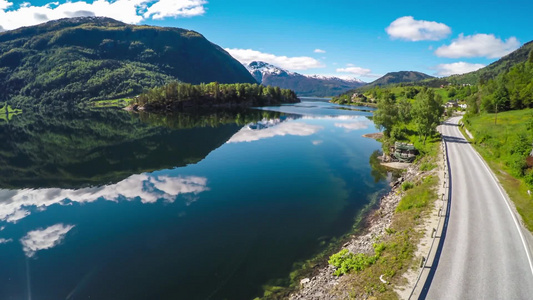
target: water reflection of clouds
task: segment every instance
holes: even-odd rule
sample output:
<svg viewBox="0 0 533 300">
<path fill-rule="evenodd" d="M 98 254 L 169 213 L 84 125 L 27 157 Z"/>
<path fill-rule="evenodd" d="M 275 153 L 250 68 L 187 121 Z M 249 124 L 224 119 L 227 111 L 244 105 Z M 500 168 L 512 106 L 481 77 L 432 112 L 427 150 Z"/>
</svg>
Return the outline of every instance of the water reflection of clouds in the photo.
<svg viewBox="0 0 533 300">
<path fill-rule="evenodd" d="M 122 181 L 116 184 L 98 187 L 92 187 L 77 189 L 78 190 L 53 188 L 42 189 L 0 190 L 0 220 L 3 221 L 14 223 L 30 214 L 30 208 L 35 208 L 39 210 L 43 210 L 54 204 L 66 204 L 70 202 L 75 202 L 82 203 L 93 202 L 99 199 L 104 199 L 110 201 L 117 201 L 121 199 L 131 200 L 138 199 L 143 203 L 153 203 L 161 199 L 171 202 L 173 202 L 179 194 L 197 194 L 210 189 L 207 186 L 207 178 L 195 176 L 175 177 L 164 175 L 159 176 L 143 173 L 144 174 L 133 175 Z"/>
<path fill-rule="evenodd" d="M 363 121 L 357 121 L 359 122 L 340 123 L 335 123 L 334 126 L 337 127 L 347 129 L 345 130 L 350 131 L 364 129 L 368 128 L 368 123 Z"/>
<path fill-rule="evenodd" d="M 39 229 L 28 232 L 25 236 L 20 239 L 20 241 L 23 247 L 23 250 L 27 257 L 33 257 L 37 251 L 53 248 L 61 243 L 65 236 L 75 225 L 65 225 L 60 223 L 60 224 L 53 225 L 43 229 Z"/>
<path fill-rule="evenodd" d="M 315 116 L 310 115 L 306 116 L 303 116 L 302 119 L 320 119 L 329 120 L 346 121 L 361 120 L 361 121 L 365 120 L 369 120 L 366 117 L 354 115 L 333 115 Z"/>
<path fill-rule="evenodd" d="M 293 135 L 294 136 L 310 136 L 325 128 L 321 126 L 295 121 L 291 117 L 283 120 L 279 119 L 264 120 L 260 122 L 262 124 L 254 123 L 244 127 L 227 141 L 227 143 L 252 142 L 277 136 Z M 349 131 L 368 128 L 372 122 L 363 116 L 357 115 L 323 115 L 319 116 L 309 115 L 305 115 L 300 118 L 304 120 L 333 120 L 338 122 L 333 125 L 345 129 Z M 321 143 L 320 141 L 312 141 L 313 145 L 317 145 Z"/>
<path fill-rule="evenodd" d="M 295 136 L 308 136 L 313 134 L 324 128 L 323 127 L 299 122 L 284 122 L 286 123 L 281 123 L 275 126 L 262 129 L 258 130 L 251 130 L 250 128 L 246 127 L 243 128 L 229 139 L 227 143 L 251 142 L 273 137 L 278 136 L 292 135 Z"/>
<path fill-rule="evenodd" d="M 328 118 L 337 121 L 334 124 L 335 127 L 342 128 L 346 130 L 347 131 L 366 129 L 373 123 L 365 117 L 361 116 L 333 116 Z"/>
</svg>

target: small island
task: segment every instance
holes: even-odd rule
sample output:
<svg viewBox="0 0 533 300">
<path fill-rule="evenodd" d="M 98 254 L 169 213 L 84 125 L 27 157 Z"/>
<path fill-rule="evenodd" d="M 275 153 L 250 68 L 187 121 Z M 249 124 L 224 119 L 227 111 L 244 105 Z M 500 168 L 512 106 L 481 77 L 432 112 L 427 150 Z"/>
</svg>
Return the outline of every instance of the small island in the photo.
<svg viewBox="0 0 533 300">
<path fill-rule="evenodd" d="M 158 111 L 180 111 L 199 108 L 217 108 L 240 107 L 263 106 L 277 105 L 285 103 L 296 103 L 300 102 L 296 95 L 292 90 L 269 86 L 264 86 L 257 84 L 242 83 L 230 84 L 221 84 L 214 82 L 207 84 L 192 85 L 192 84 L 177 82 L 173 82 L 166 85 L 154 88 L 134 98 L 131 103 L 126 109 L 136 111 L 140 110 L 157 112 Z"/>
</svg>

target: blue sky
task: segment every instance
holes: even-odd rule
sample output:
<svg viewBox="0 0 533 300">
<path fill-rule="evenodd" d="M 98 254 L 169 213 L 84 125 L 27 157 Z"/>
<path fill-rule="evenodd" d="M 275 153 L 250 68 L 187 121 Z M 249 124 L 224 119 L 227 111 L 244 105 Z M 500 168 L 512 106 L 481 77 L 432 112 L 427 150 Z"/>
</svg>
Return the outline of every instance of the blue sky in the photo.
<svg viewBox="0 0 533 300">
<path fill-rule="evenodd" d="M 0 0 L 0 29 L 7 30 L 65 16 L 91 14 L 108 16 L 130 23 L 179 27 L 198 31 L 211 41 L 226 49 L 236 58 L 244 63 L 252 59 L 261 59 L 298 73 L 357 77 L 366 81 L 372 81 L 378 76 L 392 71 L 411 70 L 423 72 L 432 75 L 446 75 L 473 70 L 494 61 L 525 43 L 533 39 L 533 1 L 356 1 L 281 1 L 161 0 L 136 0 L 60 1 L 53 5 L 51 1 L 26 1 Z"/>
</svg>

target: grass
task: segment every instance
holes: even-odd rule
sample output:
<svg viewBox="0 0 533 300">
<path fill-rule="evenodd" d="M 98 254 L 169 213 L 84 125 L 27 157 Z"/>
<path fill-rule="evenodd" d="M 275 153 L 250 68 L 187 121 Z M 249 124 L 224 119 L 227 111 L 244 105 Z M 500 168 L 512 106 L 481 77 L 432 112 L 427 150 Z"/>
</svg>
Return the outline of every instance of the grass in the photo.
<svg viewBox="0 0 533 300">
<path fill-rule="evenodd" d="M 437 184 L 437 179 L 432 176 L 427 176 L 421 183 L 415 187 L 409 190 L 399 203 L 396 209 L 396 212 L 401 212 L 409 210 L 413 208 L 421 208 L 426 207 L 429 202 L 432 199 L 437 197 L 436 192 L 431 188 Z"/>
<path fill-rule="evenodd" d="M 4 107 L 0 108 L 0 120 L 6 121 L 10 121 L 11 120 L 13 116 L 18 115 L 22 113 L 22 110 L 20 109 L 13 109 L 12 107 L 8 105 L 4 105 Z"/>
<path fill-rule="evenodd" d="M 525 159 L 528 153 L 532 150 L 531 143 L 533 140 L 533 109 L 526 110 L 521 110 L 499 113 L 497 119 L 497 124 L 495 124 L 495 114 L 486 114 L 468 118 L 464 121 L 465 125 L 474 137 L 473 144 L 476 149 L 482 156 L 491 168 L 515 205 L 518 212 L 521 216 L 527 228 L 533 232 L 533 198 L 527 194 L 527 190 L 533 190 L 533 168 L 528 168 L 525 163 Z"/>
<path fill-rule="evenodd" d="M 91 107 L 104 108 L 114 107 L 117 108 L 123 108 L 130 104 L 132 100 L 131 98 L 119 98 L 121 99 L 107 100 L 102 100 L 90 102 Z"/>
<path fill-rule="evenodd" d="M 337 274 L 345 274 L 335 289 L 336 293 L 343 294 L 348 290 L 350 298 L 365 299 L 397 299 L 398 296 L 392 287 L 406 284 L 402 274 L 410 268 L 416 265 L 414 254 L 421 237 L 422 233 L 416 229 L 431 211 L 434 203 L 437 199 L 437 193 L 438 177 L 429 175 L 425 176 L 421 175 L 426 178 L 413 183 L 413 187 L 403 192 L 403 196 L 399 203 L 390 225 L 385 234 L 377 239 L 374 245 L 374 255 L 356 254 L 351 254 L 344 250 L 332 256 L 329 262 L 337 267 Z M 423 157 L 423 162 L 434 163 L 438 152 L 436 150 L 435 155 Z M 387 283 L 380 281 L 381 276 Z M 438 149 L 438 144 L 434 146 Z"/>
</svg>

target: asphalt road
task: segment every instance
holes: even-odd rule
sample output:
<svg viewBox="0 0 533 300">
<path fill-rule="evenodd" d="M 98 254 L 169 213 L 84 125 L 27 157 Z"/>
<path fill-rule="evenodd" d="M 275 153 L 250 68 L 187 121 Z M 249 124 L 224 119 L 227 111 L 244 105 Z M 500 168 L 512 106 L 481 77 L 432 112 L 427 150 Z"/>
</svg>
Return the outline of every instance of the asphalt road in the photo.
<svg viewBox="0 0 533 300">
<path fill-rule="evenodd" d="M 533 268 L 525 236 L 500 187 L 485 163 L 463 137 L 457 126 L 458 118 L 453 118 L 441 127 L 441 131 L 447 144 L 451 179 L 451 199 L 449 205 L 449 215 L 437 257 L 436 268 L 433 266 L 421 298 L 434 299 L 533 299 Z"/>
</svg>

